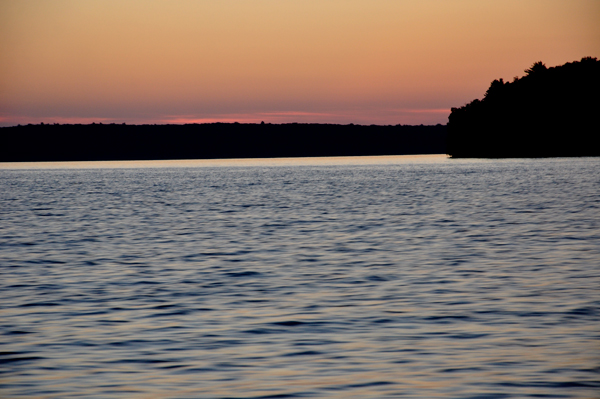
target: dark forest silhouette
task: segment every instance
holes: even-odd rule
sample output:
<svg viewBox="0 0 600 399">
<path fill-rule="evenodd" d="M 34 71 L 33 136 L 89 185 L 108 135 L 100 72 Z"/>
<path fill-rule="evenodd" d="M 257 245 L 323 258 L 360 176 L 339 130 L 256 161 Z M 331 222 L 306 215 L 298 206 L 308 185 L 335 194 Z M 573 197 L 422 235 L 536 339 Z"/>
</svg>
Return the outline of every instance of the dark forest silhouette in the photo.
<svg viewBox="0 0 600 399">
<path fill-rule="evenodd" d="M 315 124 L 267 124 L 214 123 L 210 124 L 156 125 L 95 124 L 84 125 L 76 124 L 41 124 L 0 128 L 0 162 L 43 161 L 128 160 L 243 158 L 344 156 L 421 154 L 446 153 L 446 125 L 416 126 L 398 125 L 394 126 Z"/>
<path fill-rule="evenodd" d="M 600 62 L 596 58 L 586 57 L 581 60 L 559 66 L 548 68 L 541 62 L 535 62 L 522 78 L 515 77 L 512 82 L 505 82 L 501 79 L 493 81 L 482 100 L 477 99 L 459 108 L 452 108 L 448 124 L 447 153 L 453 157 L 483 157 L 488 158 L 521 157 L 596 156 L 600 156 L 600 70 Z"/>
</svg>

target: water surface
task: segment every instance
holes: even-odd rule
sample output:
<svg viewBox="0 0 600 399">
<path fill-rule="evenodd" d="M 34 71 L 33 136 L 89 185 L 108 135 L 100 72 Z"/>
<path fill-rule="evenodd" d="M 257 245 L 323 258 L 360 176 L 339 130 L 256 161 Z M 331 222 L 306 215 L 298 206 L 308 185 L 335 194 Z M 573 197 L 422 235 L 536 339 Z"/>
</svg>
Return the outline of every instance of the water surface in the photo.
<svg viewBox="0 0 600 399">
<path fill-rule="evenodd" d="M 600 158 L 517 160 L 454 160 L 437 156 L 278 160 L 166 161 L 155 163 L 0 164 L 0 396 L 50 398 L 389 398 L 595 398 L 600 390 L 600 268 Z"/>
</svg>

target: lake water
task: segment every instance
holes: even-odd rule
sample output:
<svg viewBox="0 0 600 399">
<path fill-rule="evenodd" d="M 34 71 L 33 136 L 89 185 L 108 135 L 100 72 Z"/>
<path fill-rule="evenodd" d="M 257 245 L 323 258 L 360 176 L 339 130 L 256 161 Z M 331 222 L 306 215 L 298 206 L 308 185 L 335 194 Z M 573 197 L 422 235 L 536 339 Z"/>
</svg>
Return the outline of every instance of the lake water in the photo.
<svg viewBox="0 0 600 399">
<path fill-rule="evenodd" d="M 6 398 L 392 398 L 599 398 L 600 390 L 600 158 L 497 160 L 454 160 L 439 156 L 335 158 L 260 160 L 0 164 L 0 396 Z"/>
</svg>

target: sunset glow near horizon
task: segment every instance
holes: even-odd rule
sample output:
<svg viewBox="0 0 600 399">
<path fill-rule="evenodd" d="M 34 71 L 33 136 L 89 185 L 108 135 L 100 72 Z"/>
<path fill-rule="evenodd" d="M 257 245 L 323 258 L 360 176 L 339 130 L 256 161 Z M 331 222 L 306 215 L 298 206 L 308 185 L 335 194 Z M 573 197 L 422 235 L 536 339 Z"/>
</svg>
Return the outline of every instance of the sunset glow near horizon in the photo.
<svg viewBox="0 0 600 399">
<path fill-rule="evenodd" d="M 509 0 L 488 3 L 478 0 L 230 0 L 208 1 L 178 0 L 0 0 L 0 126 L 34 123 L 183 123 L 228 122 L 400 124 L 445 124 L 451 108 L 481 97 L 493 79 L 518 77 L 537 60 L 551 67 L 591 56 L 600 57 L 600 0 Z"/>
</svg>

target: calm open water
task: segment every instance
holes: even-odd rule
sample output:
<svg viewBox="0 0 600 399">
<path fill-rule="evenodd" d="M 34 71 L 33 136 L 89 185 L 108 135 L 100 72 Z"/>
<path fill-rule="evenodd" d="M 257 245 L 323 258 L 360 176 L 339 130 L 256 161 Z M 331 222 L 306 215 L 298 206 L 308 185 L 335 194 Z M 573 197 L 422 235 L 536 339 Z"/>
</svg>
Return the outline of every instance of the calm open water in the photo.
<svg viewBox="0 0 600 399">
<path fill-rule="evenodd" d="M 436 398 L 600 398 L 600 158 L 517 160 L 453 160 L 436 156 L 331 159 L 52 164 L 1 164 L 0 172 L 0 396 L 42 398 Z"/>
</svg>

